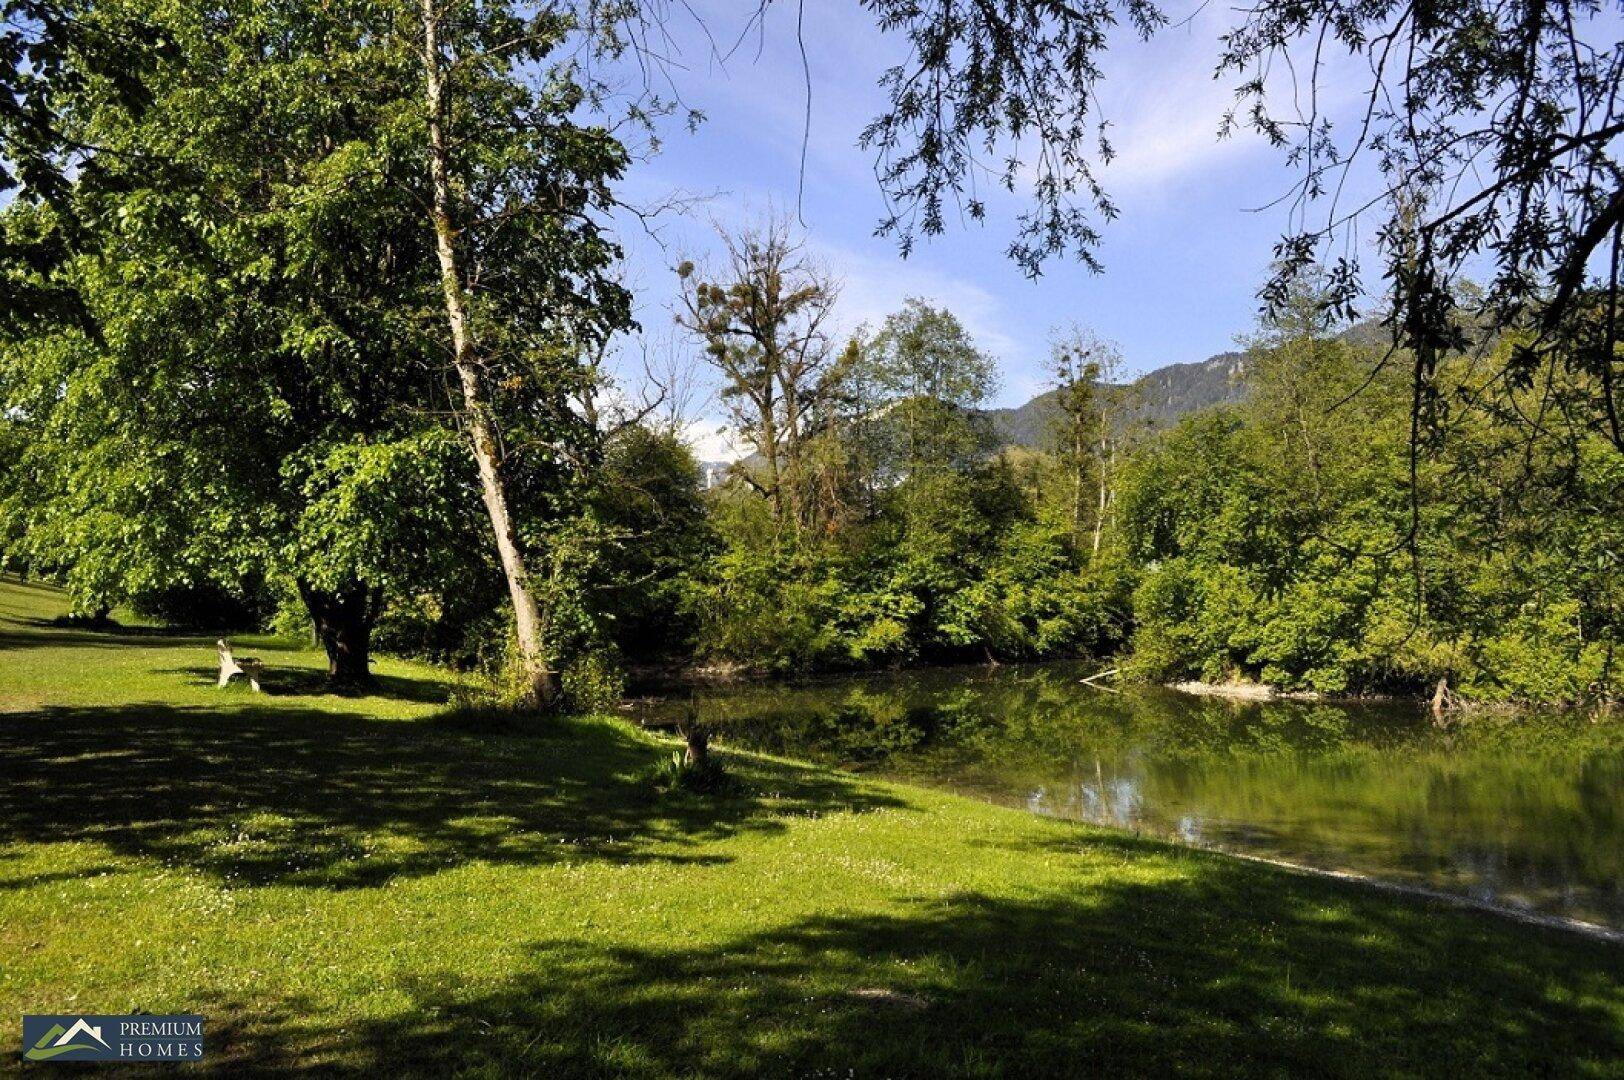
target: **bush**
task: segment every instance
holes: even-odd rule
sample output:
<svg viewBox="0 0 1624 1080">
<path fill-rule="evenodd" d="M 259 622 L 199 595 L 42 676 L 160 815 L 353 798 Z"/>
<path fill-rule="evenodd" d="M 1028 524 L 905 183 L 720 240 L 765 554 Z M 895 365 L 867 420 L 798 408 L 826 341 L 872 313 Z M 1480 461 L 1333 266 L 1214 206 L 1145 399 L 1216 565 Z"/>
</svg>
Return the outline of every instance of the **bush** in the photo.
<svg viewBox="0 0 1624 1080">
<path fill-rule="evenodd" d="M 274 611 L 274 601 L 263 580 L 248 580 L 230 588 L 211 581 L 180 585 L 173 585 L 143 593 L 132 598 L 130 606 L 140 616 L 168 625 L 214 630 L 234 630 L 257 629 L 266 623 Z"/>
<path fill-rule="evenodd" d="M 615 711 L 624 697 L 624 677 L 616 658 L 606 650 L 597 650 L 585 654 L 570 662 L 563 671 L 561 681 L 565 707 L 571 711 L 582 713 L 606 713 Z"/>
</svg>

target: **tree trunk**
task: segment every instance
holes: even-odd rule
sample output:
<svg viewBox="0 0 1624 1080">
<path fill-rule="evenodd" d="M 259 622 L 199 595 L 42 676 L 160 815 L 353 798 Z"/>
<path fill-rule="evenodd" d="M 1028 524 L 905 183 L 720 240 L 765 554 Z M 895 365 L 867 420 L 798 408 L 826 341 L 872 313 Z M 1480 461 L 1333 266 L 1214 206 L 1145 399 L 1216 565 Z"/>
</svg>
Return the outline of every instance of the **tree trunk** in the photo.
<svg viewBox="0 0 1624 1080">
<path fill-rule="evenodd" d="M 779 395 L 785 406 L 785 421 L 782 433 L 785 447 L 785 473 L 780 482 L 788 484 L 788 496 L 785 511 L 793 529 L 798 530 L 807 526 L 804 502 L 805 491 L 802 450 L 800 402 L 793 374 L 783 372 L 784 384 Z M 780 360 L 778 366 L 782 372 L 785 361 Z"/>
<path fill-rule="evenodd" d="M 1437 682 L 1430 706 L 1434 721 L 1442 721 L 1445 717 L 1451 703 L 1451 692 L 1449 686 L 1449 676 L 1446 672 Z"/>
<path fill-rule="evenodd" d="M 682 733 L 685 741 L 684 764 L 690 768 L 703 768 L 709 763 L 708 748 L 709 731 L 703 724 L 691 721 L 683 726 Z"/>
<path fill-rule="evenodd" d="M 1084 475 L 1086 458 L 1084 437 L 1080 423 L 1073 421 L 1072 473 L 1073 487 L 1073 538 L 1079 541 L 1083 531 L 1084 508 Z"/>
<path fill-rule="evenodd" d="M 1098 469 L 1098 500 L 1092 540 L 1092 555 L 1097 558 L 1100 549 L 1110 500 L 1110 490 L 1111 470 L 1114 466 L 1114 450 L 1110 446 L 1109 440 L 1103 430 L 1099 446 Z"/>
<path fill-rule="evenodd" d="M 493 417 L 472 342 L 467 299 L 463 287 L 463 270 L 452 206 L 448 145 L 444 122 L 446 113 L 438 38 L 438 14 L 434 0 L 423 0 L 425 94 L 428 114 L 429 164 L 432 195 L 432 217 L 446 313 L 452 341 L 452 357 L 461 385 L 465 417 L 479 474 L 482 498 L 490 519 L 515 618 L 519 659 L 528 695 L 536 704 L 551 705 L 557 694 L 557 680 L 545 653 L 545 620 L 532 588 L 510 509 L 494 429 Z"/>
<path fill-rule="evenodd" d="M 330 592 L 313 588 L 301 580 L 297 585 L 312 619 L 315 636 L 325 651 L 329 662 L 328 675 L 330 683 L 343 686 L 367 686 L 373 682 L 369 667 L 371 634 L 377 611 L 377 595 L 362 584 L 337 592 Z"/>
<path fill-rule="evenodd" d="M 775 527 L 781 527 L 785 516 L 779 448 L 780 435 L 774 414 L 775 399 L 769 388 L 758 408 L 760 419 L 760 448 L 768 475 L 768 490 Z"/>
<path fill-rule="evenodd" d="M 1107 510 L 1109 490 L 1103 460 L 1100 467 L 1100 480 L 1098 492 L 1098 500 L 1092 538 L 1092 555 L 1097 557 L 1100 549 Z"/>
</svg>

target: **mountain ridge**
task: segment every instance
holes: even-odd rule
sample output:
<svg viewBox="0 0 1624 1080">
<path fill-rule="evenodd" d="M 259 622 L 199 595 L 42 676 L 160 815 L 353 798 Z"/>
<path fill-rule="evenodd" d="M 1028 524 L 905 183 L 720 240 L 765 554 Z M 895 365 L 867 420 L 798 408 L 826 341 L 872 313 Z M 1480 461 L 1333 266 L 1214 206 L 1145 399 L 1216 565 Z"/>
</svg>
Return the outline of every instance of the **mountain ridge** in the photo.
<svg viewBox="0 0 1624 1080">
<path fill-rule="evenodd" d="M 1125 429 L 1154 430 L 1172 425 L 1189 413 L 1245 400 L 1249 390 L 1246 380 L 1248 353 L 1243 350 L 1227 350 L 1197 361 L 1174 362 L 1154 369 L 1125 384 L 1104 384 L 1105 390 L 1130 394 L 1135 402 L 1122 421 Z M 1052 438 L 1058 391 L 1050 388 L 1018 406 L 970 410 L 990 421 L 997 446 L 1047 449 Z M 1379 347 L 1387 336 L 1379 320 L 1372 318 L 1353 323 L 1335 336 L 1358 346 Z M 703 461 L 706 487 L 722 483 L 732 462 Z"/>
<path fill-rule="evenodd" d="M 1177 362 L 1153 369 L 1128 383 L 1103 385 L 1108 390 L 1130 394 L 1135 403 L 1122 420 L 1124 427 L 1151 430 L 1169 426 L 1191 412 L 1244 400 L 1249 391 L 1246 380 L 1248 353 L 1243 350 L 1227 350 L 1198 361 Z M 976 410 L 991 421 L 998 445 L 1041 449 L 1048 445 L 1053 429 L 1057 392 L 1051 388 L 1017 407 Z M 1389 339 L 1389 332 L 1378 317 L 1365 317 L 1335 333 L 1336 339 L 1361 348 L 1382 348 Z"/>
<path fill-rule="evenodd" d="M 1154 428 L 1175 423 L 1180 417 L 1202 409 L 1241 401 L 1246 395 L 1245 375 L 1246 353 L 1232 350 L 1219 353 L 1199 361 L 1174 363 L 1151 370 L 1129 383 L 1106 384 L 1105 389 L 1131 395 L 1135 402 L 1126 419 L 1127 425 Z M 999 445 L 1041 448 L 1047 443 L 1058 408 L 1056 389 L 1042 392 L 1020 406 L 977 410 L 990 421 Z"/>
</svg>

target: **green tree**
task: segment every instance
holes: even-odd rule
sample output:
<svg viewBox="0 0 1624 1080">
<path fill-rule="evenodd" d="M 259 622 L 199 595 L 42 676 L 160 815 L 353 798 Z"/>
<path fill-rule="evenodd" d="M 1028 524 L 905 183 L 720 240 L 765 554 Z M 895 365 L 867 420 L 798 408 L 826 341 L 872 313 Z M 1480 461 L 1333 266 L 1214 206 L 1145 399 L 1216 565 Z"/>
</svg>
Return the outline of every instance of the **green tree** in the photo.
<svg viewBox="0 0 1624 1080">
<path fill-rule="evenodd" d="M 545 62 L 569 27 L 554 16 L 531 20 L 490 4 L 447 14 L 413 5 L 369 3 L 208 8 L 132 0 L 89 8 L 81 19 L 160 24 L 169 46 L 143 76 L 149 102 L 134 112 L 89 72 L 54 83 L 62 137 L 99 150 L 73 186 L 69 210 L 18 203 L 7 229 L 35 246 L 79 223 L 66 257 L 48 265 L 14 259 L 7 277 L 17 287 L 66 292 L 75 317 L 15 330 L 17 374 L 7 375 L 23 421 L 53 433 L 48 488 L 14 500 L 21 514 L 55 514 L 102 557 L 58 546 L 70 573 L 128 587 L 178 574 L 287 567 L 331 647 L 336 677 L 365 677 L 365 640 L 387 584 L 418 563 L 414 556 L 460 544 L 461 511 L 438 509 L 437 545 L 423 545 L 411 512 L 347 489 L 401 469 L 408 451 L 421 455 L 413 490 L 430 501 L 474 490 L 523 504 L 497 531 L 503 557 L 545 538 L 596 437 L 570 403 L 590 374 L 580 357 L 627 319 L 626 295 L 608 276 L 616 251 L 594 221 L 625 155 L 608 133 L 572 122 L 582 94 L 564 66 Z M 520 626 L 520 658 L 531 693 L 546 698 L 553 685 L 543 614 L 512 561 L 503 562 Z M 114 518 L 100 526 L 75 525 L 74 500 L 92 499 Z M 346 519 L 355 527 L 349 545 L 303 543 L 302 528 L 336 540 Z M 444 432 L 463 431 L 467 468 L 447 458 Z M 153 537 L 149 545 L 119 543 L 121 532 Z M 447 357 L 458 406 L 447 412 Z M 359 520 L 369 505 L 393 520 Z M 442 259 L 450 221 L 452 274 Z M 427 89 L 442 75 L 437 105 Z M 34 522 L 39 545 L 52 534 Z"/>
<path fill-rule="evenodd" d="M 863 348 L 863 365 L 877 392 L 872 421 L 889 441 L 881 468 L 894 479 L 971 466 L 991 451 L 991 432 L 983 418 L 972 411 L 997 389 L 996 361 L 977 347 L 959 319 L 944 307 L 936 307 L 919 298 L 909 298 L 901 310 L 888 316 L 872 339 Z"/>
<path fill-rule="evenodd" d="M 1153 678 L 1257 679 L 1282 686 L 1331 692 L 1397 691 L 1434 693 L 1440 709 L 1460 695 L 1474 699 L 1605 700 L 1613 693 L 1620 607 L 1614 551 L 1623 491 L 1614 453 L 1580 408 L 1566 414 L 1552 402 L 1583 402 L 1592 386 L 1525 387 L 1510 400 L 1530 416 L 1547 409 L 1547 434 L 1530 440 L 1522 419 L 1471 408 L 1455 414 L 1447 440 L 1412 443 L 1411 377 L 1405 356 L 1384 367 L 1373 349 L 1330 333 L 1324 305 L 1301 293 L 1291 307 L 1261 327 L 1247 354 L 1249 398 L 1244 404 L 1189 418 L 1131 458 L 1122 505 L 1129 554 L 1142 568 L 1134 602 L 1134 668 Z M 1435 377 L 1445 400 L 1477 400 L 1514 370 L 1518 341 L 1507 338 L 1485 354 L 1444 357 Z M 1579 367 L 1567 379 L 1593 379 Z"/>
<path fill-rule="evenodd" d="M 162 25 L 170 48 L 145 74 L 146 103 L 134 113 L 89 73 L 57 99 L 64 135 L 100 149 L 88 173 L 58 204 L 15 203 L 7 214 L 7 233 L 36 243 L 71 230 L 70 256 L 45 267 L 12 262 L 9 279 L 73 297 L 72 316 L 17 325 L 6 350 L 5 383 L 12 419 L 36 435 L 7 504 L 37 562 L 61 565 L 83 604 L 96 607 L 180 584 L 214 581 L 231 588 L 265 574 L 286 573 L 296 581 L 339 681 L 365 681 L 371 629 L 386 591 L 457 542 L 462 475 L 421 405 L 431 360 L 401 299 L 423 289 L 426 246 L 409 227 L 405 190 L 391 187 L 374 81 L 312 79 L 340 48 L 382 80 L 390 72 L 349 9 L 300 10 L 128 3 L 99 6 L 85 18 Z"/>
<path fill-rule="evenodd" d="M 446 7 L 422 0 L 415 19 L 416 42 L 406 48 L 418 59 L 425 122 L 405 127 L 422 153 L 428 187 L 422 199 L 438 265 L 446 335 L 442 340 L 460 387 L 461 413 L 514 613 L 518 660 L 528 697 L 547 705 L 558 688 L 549 638 L 551 614 L 532 580 L 533 562 L 548 561 L 543 530 L 526 530 L 515 505 L 513 472 L 529 464 L 512 460 L 515 452 L 568 461 L 567 442 L 581 430 L 560 399 L 578 382 L 580 356 L 630 324 L 629 297 L 611 273 L 620 252 L 603 228 L 601 216 L 613 201 L 608 186 L 626 167 L 626 151 L 606 128 L 578 124 L 574 114 L 589 103 L 568 59 L 557 55 L 575 25 L 568 10 L 499 3 Z"/>
<path fill-rule="evenodd" d="M 722 398 L 730 407 L 737 432 L 759 459 L 760 468 L 744 462 L 734 472 L 769 500 L 776 523 L 794 530 L 812 524 L 817 503 L 810 458 L 829 398 L 836 390 L 834 355 L 827 327 L 839 292 L 831 276 L 809 259 L 785 220 L 737 232 L 719 231 L 726 265 L 712 274 L 685 260 L 678 268 L 684 302 L 677 321 L 702 342 L 705 358 L 722 377 Z"/>
<path fill-rule="evenodd" d="M 624 655 L 643 659 L 681 657 L 693 630 L 682 607 L 684 581 L 714 549 L 714 535 L 701 497 L 699 468 L 692 454 L 675 433 L 632 423 L 609 438 L 602 467 L 596 471 L 590 495 L 590 513 L 601 525 L 611 556 L 591 583 L 593 612 L 608 624 L 608 635 Z"/>
<path fill-rule="evenodd" d="M 1080 539 L 1089 520 L 1091 553 L 1098 556 L 1114 502 L 1116 475 L 1132 404 L 1128 387 L 1118 385 L 1123 360 L 1118 346 L 1079 326 L 1052 342 L 1049 364 L 1057 407 L 1053 434 L 1055 455 L 1069 482 L 1072 531 Z"/>
<path fill-rule="evenodd" d="M 1129 554 L 1146 568 L 1135 597 L 1135 663 L 1142 672 L 1156 677 L 1247 678 L 1295 688 L 1335 691 L 1376 688 L 1396 678 L 1403 638 L 1390 633 L 1400 619 L 1413 619 L 1413 566 L 1404 547 L 1409 528 L 1406 386 L 1396 365 L 1369 379 L 1370 353 L 1327 333 L 1324 313 L 1309 295 L 1294 309 L 1302 318 L 1265 322 L 1247 355 L 1249 399 L 1241 405 L 1186 419 L 1135 457 L 1125 478 L 1122 508 Z"/>
</svg>

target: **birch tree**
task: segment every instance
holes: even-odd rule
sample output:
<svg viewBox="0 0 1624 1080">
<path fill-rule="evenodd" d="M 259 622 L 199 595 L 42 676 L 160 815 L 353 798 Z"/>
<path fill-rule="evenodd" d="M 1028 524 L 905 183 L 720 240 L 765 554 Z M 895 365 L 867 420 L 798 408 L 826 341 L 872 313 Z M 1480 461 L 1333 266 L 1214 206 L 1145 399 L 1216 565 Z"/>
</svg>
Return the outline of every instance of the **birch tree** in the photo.
<svg viewBox="0 0 1624 1080">
<path fill-rule="evenodd" d="M 569 63 L 552 57 L 574 27 L 566 12 L 550 8 L 421 0 L 416 13 L 421 77 L 427 225 L 432 231 L 443 304 L 443 346 L 454 374 L 459 416 L 478 472 L 479 488 L 513 609 L 518 663 L 527 695 L 538 704 L 551 704 L 558 684 L 549 642 L 549 606 L 538 583 L 541 532 L 526 529 L 515 506 L 515 469 L 547 469 L 568 459 L 572 417 L 565 401 L 571 368 L 580 356 L 629 323 L 629 298 L 611 276 L 619 251 L 603 229 L 600 216 L 612 203 L 608 185 L 625 167 L 626 151 L 606 128 L 579 125 L 573 118 L 586 96 Z M 520 408 L 504 411 L 503 395 Z"/>
<path fill-rule="evenodd" d="M 1089 535 L 1091 554 L 1098 555 L 1114 502 L 1115 477 L 1125 427 L 1132 403 L 1128 400 L 1129 388 L 1117 385 L 1123 361 L 1118 346 L 1079 326 L 1053 342 L 1049 364 L 1058 408 L 1054 434 L 1057 456 L 1065 470 L 1070 490 L 1072 528 L 1077 538 Z"/>
</svg>

